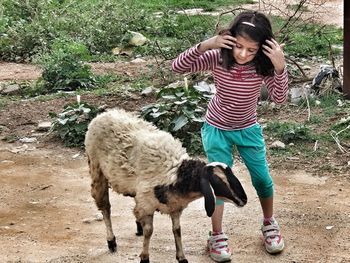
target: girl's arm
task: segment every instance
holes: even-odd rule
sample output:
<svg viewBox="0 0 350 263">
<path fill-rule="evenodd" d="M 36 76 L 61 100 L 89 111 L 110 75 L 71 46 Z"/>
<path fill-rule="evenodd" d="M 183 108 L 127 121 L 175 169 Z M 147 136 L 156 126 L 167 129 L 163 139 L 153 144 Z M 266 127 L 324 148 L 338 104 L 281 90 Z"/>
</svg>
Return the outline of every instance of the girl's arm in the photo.
<svg viewBox="0 0 350 263">
<path fill-rule="evenodd" d="M 263 45 L 263 51 L 265 55 L 269 57 L 274 67 L 275 72 L 273 77 L 265 77 L 265 81 L 269 95 L 270 99 L 274 102 L 278 104 L 284 103 L 287 99 L 288 95 L 288 76 L 283 50 L 283 44 L 280 45 L 276 40 L 272 39 L 270 40 L 266 40 L 266 45 Z"/>
<path fill-rule="evenodd" d="M 217 64 L 219 60 L 219 53 L 218 49 L 222 47 L 227 48 L 232 48 L 235 40 L 236 39 L 229 35 L 217 35 L 200 43 L 193 47 L 187 50 L 182 53 L 173 61 L 172 66 L 173 71 L 178 73 L 195 72 L 208 70 L 212 70 Z"/>
<path fill-rule="evenodd" d="M 275 75 L 271 77 L 272 76 L 265 77 L 264 81 L 266 85 L 270 99 L 277 104 L 281 104 L 285 102 L 287 100 L 288 96 L 288 73 L 286 68 L 284 68 L 281 73 L 282 74 L 278 74 L 275 70 Z"/>
</svg>

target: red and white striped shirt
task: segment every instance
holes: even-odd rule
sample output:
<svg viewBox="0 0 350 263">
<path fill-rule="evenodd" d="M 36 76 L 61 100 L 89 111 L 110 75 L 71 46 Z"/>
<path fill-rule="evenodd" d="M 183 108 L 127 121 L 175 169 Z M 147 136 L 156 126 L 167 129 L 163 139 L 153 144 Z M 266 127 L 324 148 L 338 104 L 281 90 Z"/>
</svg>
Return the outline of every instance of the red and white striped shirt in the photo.
<svg viewBox="0 0 350 263">
<path fill-rule="evenodd" d="M 206 115 L 206 121 L 211 125 L 224 130 L 238 130 L 252 126 L 257 123 L 257 104 L 262 84 L 265 83 L 269 94 L 269 98 L 277 104 L 281 104 L 287 100 L 288 88 L 288 76 L 286 68 L 281 74 L 274 73 L 276 75 L 265 77 L 257 74 L 253 65 L 240 65 L 236 64 L 229 71 L 220 65 L 220 54 L 219 50 L 212 50 L 202 53 L 198 50 L 199 44 L 197 45 L 183 52 L 173 61 L 172 66 L 174 72 L 181 73 L 204 71 L 210 70 L 213 76 L 216 89 L 216 93 L 209 103 Z"/>
</svg>

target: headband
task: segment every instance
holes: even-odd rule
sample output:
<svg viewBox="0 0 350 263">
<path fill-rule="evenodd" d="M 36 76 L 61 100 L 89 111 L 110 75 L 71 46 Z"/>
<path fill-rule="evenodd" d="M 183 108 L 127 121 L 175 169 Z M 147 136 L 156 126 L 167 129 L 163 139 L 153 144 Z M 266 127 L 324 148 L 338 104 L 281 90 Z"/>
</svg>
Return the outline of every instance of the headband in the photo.
<svg viewBox="0 0 350 263">
<path fill-rule="evenodd" d="M 253 23 L 247 22 L 246 23 L 245 21 L 241 23 L 244 24 L 254 27 L 256 27 Z"/>
</svg>

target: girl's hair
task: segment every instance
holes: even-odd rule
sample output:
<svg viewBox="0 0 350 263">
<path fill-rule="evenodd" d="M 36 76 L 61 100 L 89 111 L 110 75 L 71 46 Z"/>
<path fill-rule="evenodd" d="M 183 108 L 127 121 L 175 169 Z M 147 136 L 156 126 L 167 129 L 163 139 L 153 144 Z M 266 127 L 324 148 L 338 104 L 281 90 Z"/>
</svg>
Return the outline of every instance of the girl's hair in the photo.
<svg viewBox="0 0 350 263">
<path fill-rule="evenodd" d="M 252 11 L 246 11 L 239 14 L 233 21 L 228 29 L 223 30 L 218 34 L 229 34 L 235 37 L 239 36 L 243 37 L 248 38 L 258 43 L 259 47 L 258 51 L 254 58 L 252 62 L 258 74 L 265 76 L 272 75 L 274 71 L 274 67 L 271 61 L 262 51 L 262 46 L 266 40 L 274 38 L 270 21 L 264 14 L 258 12 Z M 229 70 L 236 62 L 234 58 L 232 53 L 232 49 L 221 48 L 222 66 Z"/>
</svg>

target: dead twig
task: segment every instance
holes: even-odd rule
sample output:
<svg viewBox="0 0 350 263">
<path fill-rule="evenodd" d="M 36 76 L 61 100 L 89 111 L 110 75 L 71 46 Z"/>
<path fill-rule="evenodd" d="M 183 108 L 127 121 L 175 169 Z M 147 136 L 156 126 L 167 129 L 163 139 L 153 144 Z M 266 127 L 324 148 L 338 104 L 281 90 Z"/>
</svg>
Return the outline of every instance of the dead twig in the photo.
<svg viewBox="0 0 350 263">
<path fill-rule="evenodd" d="M 308 84 L 304 83 L 302 88 L 303 90 L 303 91 L 307 105 L 308 111 L 308 119 L 306 120 L 310 121 L 311 117 L 311 112 L 310 105 L 307 92 L 306 93 L 306 88 L 304 87 Z"/>
<path fill-rule="evenodd" d="M 215 33 L 216 33 L 220 30 L 218 30 L 220 22 L 221 15 L 222 16 L 226 14 L 231 13 L 232 13 L 234 16 L 236 11 L 249 11 L 248 9 L 242 8 L 236 8 L 229 10 L 221 12 L 221 14 L 220 12 L 217 18 L 217 21 L 215 25 Z"/>
<path fill-rule="evenodd" d="M 298 63 L 294 60 L 287 56 L 286 55 L 286 59 L 291 62 L 295 65 L 297 66 L 297 67 L 300 71 L 304 78 L 306 79 L 308 78 L 304 71 Z"/>
<path fill-rule="evenodd" d="M 347 126 L 347 127 L 342 130 L 338 132 L 337 132 L 333 130 L 331 131 L 331 135 L 332 137 L 335 141 L 339 149 L 342 153 L 347 153 L 347 150 L 341 145 L 338 135 L 348 129 L 350 129 L 350 125 Z"/>
</svg>

